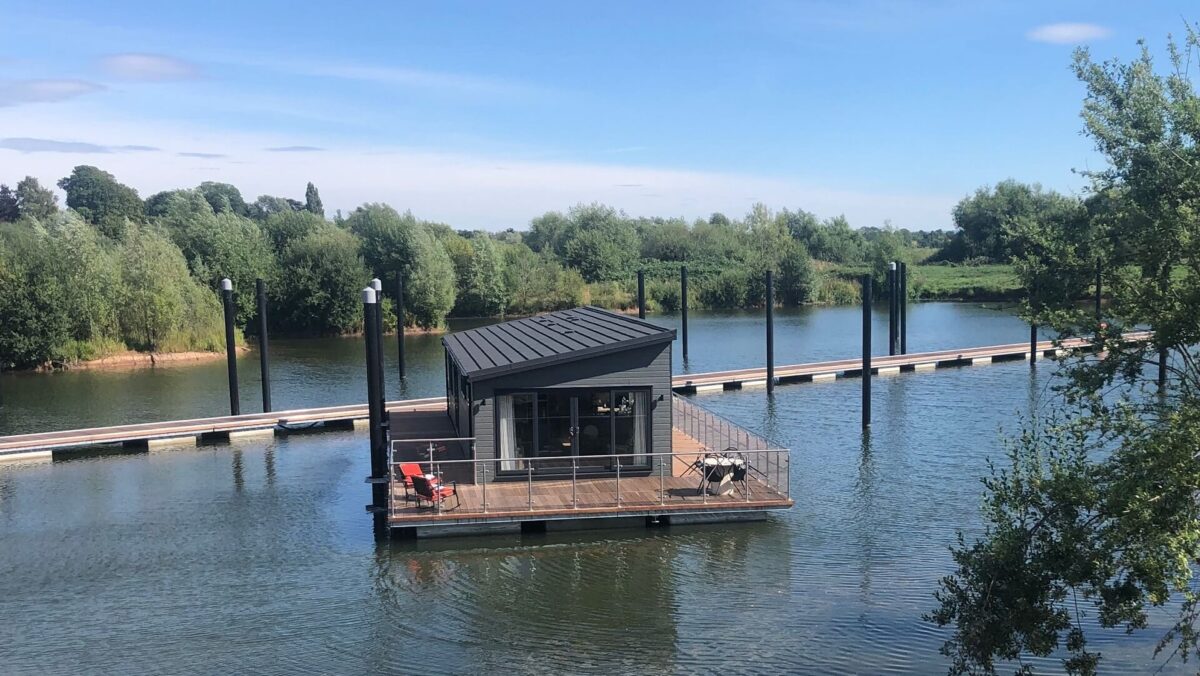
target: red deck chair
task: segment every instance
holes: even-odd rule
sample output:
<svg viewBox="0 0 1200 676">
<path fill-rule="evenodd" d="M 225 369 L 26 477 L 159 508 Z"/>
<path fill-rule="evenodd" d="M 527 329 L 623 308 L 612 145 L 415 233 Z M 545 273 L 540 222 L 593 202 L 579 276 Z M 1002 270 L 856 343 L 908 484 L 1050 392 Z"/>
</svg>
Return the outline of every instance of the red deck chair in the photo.
<svg viewBox="0 0 1200 676">
<path fill-rule="evenodd" d="M 405 501 L 411 500 L 410 493 L 414 485 L 413 478 L 417 476 L 425 477 L 425 473 L 418 463 L 413 462 L 411 463 L 403 463 L 399 465 L 399 471 L 404 480 L 405 492 Z M 438 483 L 436 479 L 431 480 L 434 484 Z"/>
<path fill-rule="evenodd" d="M 452 482 L 450 486 L 441 485 L 436 479 L 427 479 L 423 473 L 412 477 L 413 488 L 417 499 L 417 506 L 420 507 L 422 500 L 427 501 L 432 505 L 443 504 L 452 495 L 455 499 L 454 509 L 460 506 L 460 500 L 456 490 L 456 482 Z"/>
</svg>

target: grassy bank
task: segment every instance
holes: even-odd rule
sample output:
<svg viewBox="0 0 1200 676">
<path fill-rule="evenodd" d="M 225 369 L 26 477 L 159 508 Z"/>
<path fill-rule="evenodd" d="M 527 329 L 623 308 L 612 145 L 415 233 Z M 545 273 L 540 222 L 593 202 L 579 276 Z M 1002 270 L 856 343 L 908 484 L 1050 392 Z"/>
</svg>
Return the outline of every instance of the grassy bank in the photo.
<svg viewBox="0 0 1200 676">
<path fill-rule="evenodd" d="M 988 301 L 1017 300 L 1023 297 L 1024 290 L 1013 266 L 1004 264 L 990 264 L 969 266 L 937 265 L 909 265 L 909 293 L 914 299 L 929 300 L 975 300 Z M 846 265 L 837 267 L 837 272 L 844 280 L 856 279 L 869 271 L 866 265 Z"/>
</svg>

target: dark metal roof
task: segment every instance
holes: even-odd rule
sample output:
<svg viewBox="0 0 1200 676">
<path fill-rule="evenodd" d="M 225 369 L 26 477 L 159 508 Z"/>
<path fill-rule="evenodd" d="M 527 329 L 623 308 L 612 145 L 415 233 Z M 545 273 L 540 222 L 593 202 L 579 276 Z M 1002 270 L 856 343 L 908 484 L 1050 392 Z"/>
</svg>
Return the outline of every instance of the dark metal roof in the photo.
<svg viewBox="0 0 1200 676">
<path fill-rule="evenodd" d="M 490 378 L 501 374 L 526 370 L 674 340 L 675 331 L 635 318 L 591 306 L 587 306 L 518 319 L 450 334 L 442 339 L 443 344 L 462 372 L 468 379 Z"/>
</svg>

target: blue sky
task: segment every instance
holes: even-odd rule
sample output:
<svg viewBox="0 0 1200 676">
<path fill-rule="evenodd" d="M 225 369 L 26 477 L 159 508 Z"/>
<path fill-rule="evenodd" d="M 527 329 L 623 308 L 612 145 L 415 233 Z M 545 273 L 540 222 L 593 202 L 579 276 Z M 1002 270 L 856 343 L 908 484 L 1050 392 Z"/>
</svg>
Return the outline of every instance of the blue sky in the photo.
<svg viewBox="0 0 1200 676">
<path fill-rule="evenodd" d="M 144 194 L 216 179 L 237 184 L 249 198 L 265 193 L 302 197 L 305 181 L 315 181 L 329 210 L 377 200 L 464 228 L 524 227 L 532 216 L 581 202 L 604 201 L 632 214 L 697 217 L 715 211 L 743 215 L 755 201 L 832 216 L 844 212 L 855 226 L 949 227 L 952 204 L 977 187 L 1011 177 L 1074 193 L 1084 182 L 1071 172 L 1100 162 L 1079 130 L 1082 89 L 1069 70 L 1072 48 L 1087 43 L 1096 57 L 1130 59 L 1141 36 L 1160 54 L 1168 35 L 1200 15 L 1186 3 L 1052 2 L 424 3 L 247 2 L 10 3 L 0 33 L 0 181 L 12 183 L 29 173 L 50 184 L 81 162 L 106 168 Z"/>
</svg>

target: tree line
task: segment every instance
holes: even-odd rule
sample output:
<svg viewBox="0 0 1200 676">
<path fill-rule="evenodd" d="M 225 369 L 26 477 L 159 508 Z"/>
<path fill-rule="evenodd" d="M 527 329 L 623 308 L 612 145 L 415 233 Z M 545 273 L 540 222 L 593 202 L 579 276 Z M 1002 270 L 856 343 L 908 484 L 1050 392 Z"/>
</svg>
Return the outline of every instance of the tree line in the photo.
<svg viewBox="0 0 1200 676">
<path fill-rule="evenodd" d="M 309 182 L 303 201 L 264 194 L 249 202 L 234 185 L 208 181 L 194 188 L 164 191 L 145 198 L 98 167 L 81 165 L 58 182 L 66 203 L 32 176 L 0 189 L 0 358 L 2 364 L 21 367 L 94 358 L 126 348 L 157 351 L 212 350 L 224 344 L 217 286 L 225 276 L 234 281 L 238 328 L 254 331 L 254 280 L 265 279 L 269 293 L 271 330 L 292 335 L 352 334 L 362 326 L 358 291 L 374 276 L 392 288 L 398 275 L 404 280 L 407 324 L 424 330 L 440 327 L 448 316 L 496 316 L 533 313 L 590 303 L 625 310 L 635 305 L 635 271 L 646 269 L 650 308 L 671 312 L 680 306 L 679 266 L 689 265 L 692 307 L 725 308 L 759 307 L 765 300 L 764 271 L 775 270 L 776 297 L 784 304 L 855 302 L 858 285 L 838 273 L 837 264 L 873 264 L 881 279 L 887 260 L 912 259 L 949 241 L 950 233 L 873 228 L 853 229 L 843 216 L 822 220 L 802 210 L 774 211 L 759 203 L 740 220 L 717 213 L 706 219 L 633 218 L 605 204 L 581 205 L 535 218 L 527 231 L 461 231 L 376 202 L 327 217 L 318 189 Z M 383 311 L 395 321 L 390 292 Z"/>
</svg>

